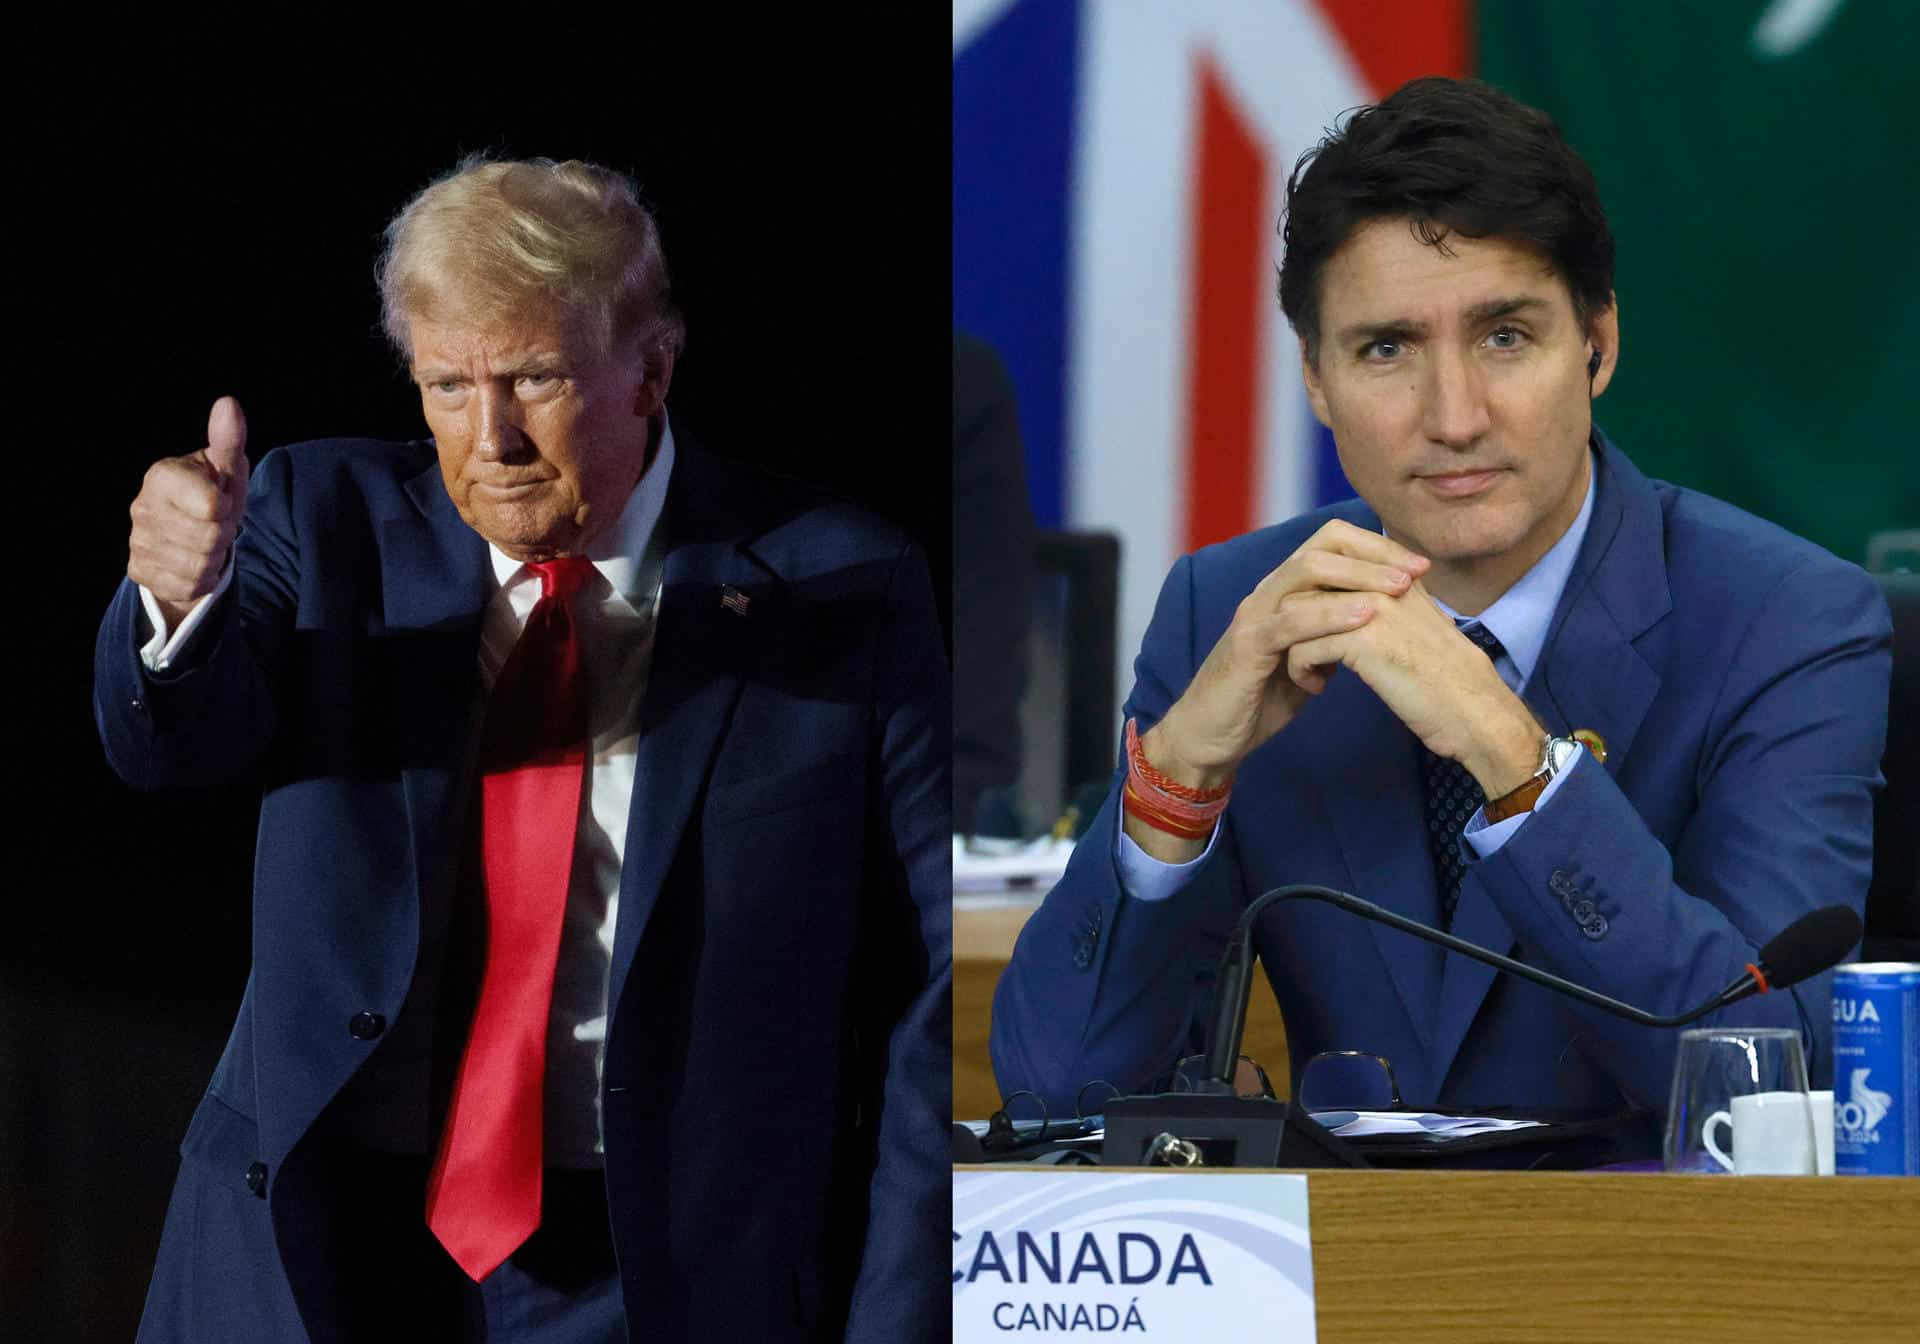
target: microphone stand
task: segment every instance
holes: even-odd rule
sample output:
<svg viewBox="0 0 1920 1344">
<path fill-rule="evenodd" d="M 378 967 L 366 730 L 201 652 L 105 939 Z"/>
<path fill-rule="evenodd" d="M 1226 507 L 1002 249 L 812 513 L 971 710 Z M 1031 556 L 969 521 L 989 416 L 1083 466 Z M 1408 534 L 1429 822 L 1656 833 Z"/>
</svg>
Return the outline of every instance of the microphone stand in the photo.
<svg viewBox="0 0 1920 1344">
<path fill-rule="evenodd" d="M 1245 1022 L 1253 965 L 1251 935 L 1254 922 L 1267 907 L 1288 899 L 1313 899 L 1399 930 L 1637 1024 L 1658 1028 L 1681 1027 L 1753 994 L 1790 986 L 1836 963 L 1860 937 L 1860 917 L 1848 907 L 1832 906 L 1807 913 L 1759 950 L 1757 959 L 1720 992 L 1692 1011 L 1670 1016 L 1656 1015 L 1413 920 L 1345 892 L 1306 883 L 1272 888 L 1250 902 L 1238 921 L 1222 959 L 1208 1025 L 1203 1076 L 1191 1093 L 1115 1098 L 1107 1103 L 1104 1164 L 1138 1164 L 1163 1132 L 1191 1141 L 1219 1165 L 1262 1166 L 1368 1165 L 1353 1148 L 1295 1106 L 1269 1098 L 1236 1096 L 1233 1081 Z"/>
<path fill-rule="evenodd" d="M 1109 1099 L 1104 1108 L 1103 1165 L 1132 1165 L 1148 1161 L 1147 1153 L 1160 1150 L 1159 1139 L 1170 1134 L 1193 1145 L 1206 1165 L 1241 1167 L 1370 1167 L 1358 1150 L 1313 1119 L 1301 1106 L 1269 1097 L 1236 1096 L 1233 1081 L 1251 982 L 1251 920 L 1260 908 L 1286 896 L 1319 893 L 1339 897 L 1330 889 L 1300 886 L 1276 889 L 1253 901 L 1237 925 L 1222 964 L 1208 1031 L 1205 1073 L 1192 1092 L 1123 1097 Z"/>
<path fill-rule="evenodd" d="M 1252 976 L 1251 930 L 1255 920 L 1267 907 L 1289 899 L 1311 899 L 1331 904 L 1358 916 L 1387 925 L 1641 1025 L 1657 1027 L 1681 1027 L 1763 988 L 1751 972 L 1745 972 L 1706 1004 L 1677 1016 L 1658 1016 L 1431 927 L 1342 891 L 1310 884 L 1294 884 L 1271 889 L 1250 902 L 1236 926 L 1222 959 L 1208 1031 L 1205 1077 L 1196 1090 L 1231 1096 L 1234 1070 L 1243 1033 Z"/>
</svg>

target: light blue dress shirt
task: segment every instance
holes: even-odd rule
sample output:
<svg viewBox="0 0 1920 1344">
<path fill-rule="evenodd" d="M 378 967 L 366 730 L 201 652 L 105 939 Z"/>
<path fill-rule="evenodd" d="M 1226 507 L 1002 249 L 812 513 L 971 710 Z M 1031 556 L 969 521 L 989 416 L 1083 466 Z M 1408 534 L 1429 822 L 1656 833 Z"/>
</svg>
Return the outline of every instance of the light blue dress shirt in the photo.
<svg viewBox="0 0 1920 1344">
<path fill-rule="evenodd" d="M 1528 571 L 1476 618 L 1464 618 L 1436 598 L 1435 603 L 1460 626 L 1476 622 L 1493 634 L 1505 651 L 1493 662 L 1504 683 L 1518 695 L 1528 682 L 1543 650 L 1553 617 L 1588 528 L 1596 495 L 1597 465 L 1590 457 L 1588 485 L 1581 510 L 1567 531 Z M 1118 827 L 1116 858 L 1122 887 L 1133 900 L 1162 901 L 1179 891 L 1211 853 L 1220 831 L 1217 825 L 1202 855 L 1185 864 L 1165 864 L 1151 857 L 1126 835 L 1124 825 Z M 1551 780 L 1536 801 L 1534 809 L 1489 825 L 1481 808 L 1467 823 L 1462 833 L 1471 860 L 1483 859 L 1498 851 L 1534 812 L 1544 808 L 1562 783 L 1587 755 L 1581 747 L 1568 767 Z"/>
</svg>

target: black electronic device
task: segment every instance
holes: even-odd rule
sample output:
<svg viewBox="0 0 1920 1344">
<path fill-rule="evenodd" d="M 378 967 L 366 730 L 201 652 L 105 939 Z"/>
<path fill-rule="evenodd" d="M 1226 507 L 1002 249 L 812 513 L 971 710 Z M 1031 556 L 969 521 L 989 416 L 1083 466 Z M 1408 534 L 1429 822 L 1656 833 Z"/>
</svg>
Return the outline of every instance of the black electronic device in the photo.
<svg viewBox="0 0 1920 1344">
<path fill-rule="evenodd" d="M 1188 1092 L 1113 1098 L 1106 1103 L 1102 1166 L 1147 1165 L 1147 1152 L 1159 1135 L 1168 1132 L 1199 1150 L 1200 1164 L 1211 1167 L 1287 1167 L 1298 1168 L 1365 1167 L 1370 1165 L 1357 1150 L 1294 1105 L 1277 1099 Z"/>
</svg>

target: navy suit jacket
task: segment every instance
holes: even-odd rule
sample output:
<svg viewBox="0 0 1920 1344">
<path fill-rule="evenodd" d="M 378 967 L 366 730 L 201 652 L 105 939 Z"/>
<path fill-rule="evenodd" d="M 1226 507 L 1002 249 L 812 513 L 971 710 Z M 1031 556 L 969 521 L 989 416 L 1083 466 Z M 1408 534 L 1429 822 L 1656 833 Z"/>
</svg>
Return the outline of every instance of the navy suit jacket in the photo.
<svg viewBox="0 0 1920 1344">
<path fill-rule="evenodd" d="M 950 977 L 948 676 L 923 556 L 900 535 L 860 512 L 701 451 L 681 434 L 663 517 L 667 548 L 655 656 L 646 693 L 612 961 L 602 1100 L 606 1185 L 628 1318 L 657 1340 L 912 1339 L 945 1330 Z M 110 763 L 134 787 L 194 786 L 253 774 L 264 787 L 253 895 L 253 969 L 233 1035 L 189 1131 L 140 1338 L 324 1341 L 342 1335 L 362 1283 L 336 1201 L 338 1149 L 315 1138 L 379 1049 L 433 1015 L 408 999 L 435 949 L 445 945 L 461 864 L 480 689 L 476 649 L 490 571 L 486 543 L 461 521 L 443 487 L 432 444 L 340 440 L 277 449 L 258 465 L 237 547 L 237 573 L 187 671 L 155 678 L 141 664 L 138 590 L 123 583 L 97 641 L 96 714 Z M 747 595 L 746 613 L 721 606 L 726 587 Z M 369 1036 L 367 1013 L 396 1029 Z M 233 918 L 215 898 L 205 917 Z"/>
<path fill-rule="evenodd" d="M 1587 757 L 1494 856 L 1471 865 L 1459 895 L 1454 932 L 1661 1015 L 1695 1007 L 1735 978 L 1760 945 L 1805 911 L 1840 902 L 1861 910 L 1871 870 L 1871 802 L 1886 730 L 1891 622 L 1878 588 L 1860 568 L 1721 502 L 1645 477 L 1598 434 L 1596 508 L 1524 698 L 1555 732 L 1594 728 L 1609 747 L 1604 767 Z M 1213 852 L 1189 884 L 1164 903 L 1125 898 L 1115 866 L 1118 780 L 1060 881 L 1025 928 L 996 994 L 991 1050 L 1002 1091 L 1030 1088 L 1070 1115 L 1076 1088 L 1097 1078 L 1134 1091 L 1197 1049 L 1224 939 L 1249 899 L 1284 883 L 1331 885 L 1435 926 L 1440 908 L 1425 833 L 1416 739 L 1356 674 L 1342 670 L 1287 728 L 1244 761 Z M 1409 1103 L 1665 1110 L 1678 1035 L 1630 1024 L 1319 902 L 1291 901 L 1267 909 L 1254 940 L 1284 1016 L 1294 1077 L 1314 1052 L 1355 1048 L 1388 1057 Z M 1177 562 L 1165 584 L 1139 656 L 1127 713 L 1149 728 L 1182 692 L 1249 590 L 1331 517 L 1378 531 L 1379 518 L 1357 499 L 1202 550 Z M 1830 1076 L 1829 974 L 1747 1001 L 1702 1022 L 1789 1026 L 1801 1031 L 1815 1076 Z"/>
</svg>

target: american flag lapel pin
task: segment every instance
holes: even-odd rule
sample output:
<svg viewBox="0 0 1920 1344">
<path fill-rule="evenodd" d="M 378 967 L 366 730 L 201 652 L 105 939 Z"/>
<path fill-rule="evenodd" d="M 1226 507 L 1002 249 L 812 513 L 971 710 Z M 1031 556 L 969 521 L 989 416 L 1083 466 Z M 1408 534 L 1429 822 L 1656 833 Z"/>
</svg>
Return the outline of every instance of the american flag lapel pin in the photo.
<svg viewBox="0 0 1920 1344">
<path fill-rule="evenodd" d="M 749 615 L 750 599 L 746 594 L 732 585 L 724 585 L 721 591 L 720 603 L 723 608 L 742 617 Z"/>
</svg>

